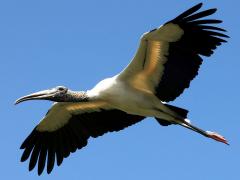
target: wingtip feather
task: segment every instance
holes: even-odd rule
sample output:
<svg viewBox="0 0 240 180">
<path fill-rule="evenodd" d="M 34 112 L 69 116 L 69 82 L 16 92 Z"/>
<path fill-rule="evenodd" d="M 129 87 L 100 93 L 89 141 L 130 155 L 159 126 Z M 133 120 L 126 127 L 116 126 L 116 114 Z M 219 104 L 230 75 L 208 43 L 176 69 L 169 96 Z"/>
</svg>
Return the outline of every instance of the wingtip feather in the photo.
<svg viewBox="0 0 240 180">
<path fill-rule="evenodd" d="M 188 16 L 197 11 L 202 7 L 203 3 L 200 3 L 192 7 L 185 11 L 174 19 L 173 21 L 179 21 L 177 20 L 182 19 Z"/>
</svg>

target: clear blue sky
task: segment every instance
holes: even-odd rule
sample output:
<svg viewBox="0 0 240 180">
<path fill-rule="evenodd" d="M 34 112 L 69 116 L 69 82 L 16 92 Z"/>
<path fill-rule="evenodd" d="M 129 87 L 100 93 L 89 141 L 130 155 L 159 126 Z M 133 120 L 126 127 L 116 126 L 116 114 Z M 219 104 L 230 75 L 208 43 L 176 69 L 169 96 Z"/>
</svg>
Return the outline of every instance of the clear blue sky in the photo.
<svg viewBox="0 0 240 180">
<path fill-rule="evenodd" d="M 35 179 L 80 180 L 92 180 L 96 179 L 113 180 L 143 180 L 147 179 L 168 180 L 182 179 L 207 180 L 213 179 L 217 180 L 236 179 L 240 177 L 239 165 L 240 161 L 240 119 L 239 114 L 240 86 L 239 82 L 240 72 L 239 46 L 240 38 L 239 10 L 240 2 L 231 0 L 225 1 L 167 0 L 169 1 L 151 0 L 145 1 L 141 0 L 123 1 L 100 0 L 79 1 L 45 0 L 38 1 L 24 0 L 9 0 L 0 2 L 0 79 L 1 85 L 0 92 L 1 126 L 0 135 L 1 139 L 0 154 L 0 179 L 19 179 L 30 180 Z M 198 76 L 192 83 L 190 89 L 186 90 L 182 96 L 172 103 L 173 104 L 190 110 L 189 117 L 193 123 L 207 130 L 214 130 L 224 135 L 230 142 L 230 146 L 218 143 L 178 126 L 166 127 L 159 126 L 153 119 L 149 118 L 143 122 L 118 133 L 111 133 L 97 139 L 90 139 L 88 147 L 73 154 L 63 162 L 62 166 L 55 168 L 51 175 L 44 174 L 38 178 L 36 170 L 28 172 L 28 163 L 19 163 L 22 152 L 19 148 L 21 143 L 43 116 L 51 105 L 51 102 L 37 101 L 24 103 L 14 107 L 13 102 L 19 97 L 26 94 L 58 85 L 64 85 L 74 90 L 86 90 L 92 88 L 99 80 L 117 73 L 128 64 L 138 46 L 139 37 L 145 32 L 158 26 L 199 2 L 204 2 L 204 8 L 217 7 L 219 11 L 213 17 L 224 20 L 222 26 L 228 30 L 228 34 L 231 38 L 228 43 L 221 46 L 211 58 L 206 58 Z"/>
</svg>

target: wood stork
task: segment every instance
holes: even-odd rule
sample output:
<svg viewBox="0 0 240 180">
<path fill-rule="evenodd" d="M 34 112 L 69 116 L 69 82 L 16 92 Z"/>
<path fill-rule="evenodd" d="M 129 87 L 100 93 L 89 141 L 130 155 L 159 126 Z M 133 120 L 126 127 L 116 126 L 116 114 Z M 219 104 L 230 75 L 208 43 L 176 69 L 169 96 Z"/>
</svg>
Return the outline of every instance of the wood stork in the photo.
<svg viewBox="0 0 240 180">
<path fill-rule="evenodd" d="M 184 12 L 172 20 L 164 24 L 158 28 L 145 33 L 141 38 L 139 47 L 135 55 L 129 65 L 121 72 L 113 77 L 105 79 L 100 82 L 92 89 L 85 92 L 81 91 L 73 91 L 63 86 L 59 86 L 55 88 L 34 93 L 20 98 L 14 104 L 29 100 L 49 100 L 55 102 L 45 116 L 21 145 L 21 149 L 25 149 L 20 161 L 25 161 L 30 157 L 29 168 L 30 172 L 38 162 L 38 175 L 42 173 L 46 163 L 47 167 L 47 173 L 51 172 L 55 163 L 59 166 L 65 158 L 78 149 L 80 149 L 87 145 L 87 141 L 91 137 L 95 138 L 108 132 L 119 131 L 140 121 L 147 117 L 154 117 L 161 125 L 165 126 L 173 124 L 177 124 L 220 142 L 228 144 L 227 140 L 222 136 L 216 133 L 209 131 L 205 131 L 191 124 L 187 117 L 187 110 L 167 104 L 166 102 L 172 101 L 182 93 L 190 85 L 190 81 L 198 74 L 198 70 L 202 62 L 202 56 L 210 56 L 215 48 L 223 43 L 228 36 L 219 32 L 226 30 L 213 26 L 223 21 L 212 19 L 200 19 L 216 13 L 216 9 L 210 9 L 200 12 L 196 12 L 201 8 L 202 2 Z"/>
</svg>

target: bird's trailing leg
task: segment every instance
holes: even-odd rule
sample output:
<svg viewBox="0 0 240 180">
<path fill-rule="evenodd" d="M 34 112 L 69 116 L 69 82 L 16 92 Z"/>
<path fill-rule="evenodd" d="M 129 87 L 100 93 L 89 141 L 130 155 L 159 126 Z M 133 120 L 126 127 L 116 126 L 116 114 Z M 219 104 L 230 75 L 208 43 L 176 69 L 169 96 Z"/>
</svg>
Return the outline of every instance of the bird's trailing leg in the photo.
<svg viewBox="0 0 240 180">
<path fill-rule="evenodd" d="M 203 130 L 191 124 L 190 122 L 187 118 L 188 111 L 184 109 L 174 106 L 167 104 L 165 104 L 162 106 L 156 110 L 159 112 L 159 113 L 156 119 L 160 124 L 164 126 L 172 124 L 178 124 L 184 127 L 194 131 L 204 136 L 229 145 L 227 141 L 224 137 L 219 134 L 214 132 L 208 131 Z M 164 104 L 159 103 L 161 105 L 163 105 Z"/>
<path fill-rule="evenodd" d="M 183 121 L 185 122 L 180 122 L 179 125 L 180 125 L 196 132 L 201 134 L 206 137 L 213 139 L 219 142 L 225 143 L 225 144 L 229 145 L 229 144 L 225 138 L 221 135 L 215 132 L 207 131 L 205 131 L 191 124 L 190 121 L 186 120 Z"/>
</svg>

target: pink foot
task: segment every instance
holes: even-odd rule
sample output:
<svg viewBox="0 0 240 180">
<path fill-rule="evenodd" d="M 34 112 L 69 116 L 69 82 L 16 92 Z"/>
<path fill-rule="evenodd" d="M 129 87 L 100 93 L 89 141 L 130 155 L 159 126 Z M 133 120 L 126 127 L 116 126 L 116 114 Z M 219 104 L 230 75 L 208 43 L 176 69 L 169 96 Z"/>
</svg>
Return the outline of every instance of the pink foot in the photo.
<svg viewBox="0 0 240 180">
<path fill-rule="evenodd" d="M 216 132 L 207 131 L 208 137 L 220 142 L 224 143 L 228 145 L 229 145 L 229 144 L 225 138 L 219 134 L 215 133 Z"/>
</svg>

